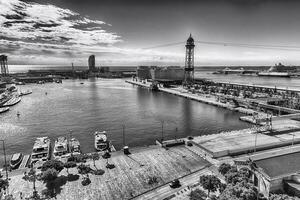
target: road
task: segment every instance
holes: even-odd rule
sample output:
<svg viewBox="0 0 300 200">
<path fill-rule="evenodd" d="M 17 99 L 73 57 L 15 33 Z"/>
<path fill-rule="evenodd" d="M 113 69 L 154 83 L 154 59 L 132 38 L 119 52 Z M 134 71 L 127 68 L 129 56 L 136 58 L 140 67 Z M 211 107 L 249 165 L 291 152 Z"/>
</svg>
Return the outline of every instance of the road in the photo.
<svg viewBox="0 0 300 200">
<path fill-rule="evenodd" d="M 189 187 L 199 182 L 199 179 L 201 175 L 210 174 L 212 174 L 212 171 L 207 167 L 197 172 L 191 174 L 180 179 L 181 187 L 174 189 L 173 189 L 168 185 L 170 184 L 166 184 L 153 190 L 146 193 L 138 197 L 132 199 L 137 200 L 151 199 L 156 200 L 168 199 L 168 197 L 169 197 L 175 194 L 175 195 L 179 195 L 181 192 L 189 190 Z"/>
</svg>

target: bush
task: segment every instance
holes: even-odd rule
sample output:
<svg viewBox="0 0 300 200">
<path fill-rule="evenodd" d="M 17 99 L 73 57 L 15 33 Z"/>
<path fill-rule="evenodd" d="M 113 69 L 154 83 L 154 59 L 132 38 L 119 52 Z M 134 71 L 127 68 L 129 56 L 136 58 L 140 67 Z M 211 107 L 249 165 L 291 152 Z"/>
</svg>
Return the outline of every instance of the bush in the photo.
<svg viewBox="0 0 300 200">
<path fill-rule="evenodd" d="M 159 183 L 158 182 L 158 178 L 154 176 L 153 177 L 149 177 L 148 184 L 150 185 Z"/>
<path fill-rule="evenodd" d="M 77 166 L 76 162 L 72 161 L 69 161 L 65 163 L 64 166 L 66 168 L 73 168 Z"/>
<path fill-rule="evenodd" d="M 230 164 L 226 163 L 223 163 L 219 166 L 218 171 L 223 175 L 224 175 L 228 173 L 232 167 Z"/>
<path fill-rule="evenodd" d="M 98 169 L 93 172 L 95 175 L 102 175 L 106 172 L 105 171 L 101 169 Z"/>
<path fill-rule="evenodd" d="M 109 162 L 106 166 L 106 168 L 111 169 L 115 168 L 115 165 L 113 164 L 109 164 Z"/>
<path fill-rule="evenodd" d="M 46 161 L 44 164 L 43 162 L 42 169 L 40 170 L 45 171 L 49 169 L 54 169 L 59 172 L 64 168 L 64 164 L 60 161 L 56 160 L 50 160 Z"/>
<path fill-rule="evenodd" d="M 81 181 L 83 182 L 81 182 L 83 186 L 89 185 L 91 182 L 89 178 L 87 177 L 86 177 Z"/>
<path fill-rule="evenodd" d="M 88 165 L 80 164 L 81 165 L 77 166 L 78 172 L 81 174 L 87 174 L 91 172 L 92 170 Z"/>
<path fill-rule="evenodd" d="M 53 181 L 58 177 L 58 171 L 53 168 L 49 168 L 51 169 L 47 169 L 45 172 L 44 170 L 41 177 L 41 181 L 42 179 L 45 183 Z"/>
<path fill-rule="evenodd" d="M 190 195 L 190 200 L 205 200 L 207 196 L 207 195 L 203 190 L 199 189 L 196 189 L 191 191 L 189 197 Z"/>
</svg>

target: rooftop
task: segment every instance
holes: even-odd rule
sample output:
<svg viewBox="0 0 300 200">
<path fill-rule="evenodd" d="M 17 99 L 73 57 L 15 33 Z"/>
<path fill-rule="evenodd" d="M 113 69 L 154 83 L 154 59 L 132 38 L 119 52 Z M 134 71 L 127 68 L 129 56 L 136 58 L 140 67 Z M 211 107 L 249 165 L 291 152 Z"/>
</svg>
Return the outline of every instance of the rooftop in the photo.
<svg viewBox="0 0 300 200">
<path fill-rule="evenodd" d="M 262 168 L 267 175 L 271 178 L 279 177 L 281 176 L 288 175 L 300 172 L 300 167 L 299 169 L 300 163 L 300 152 L 289 154 L 268 158 L 256 161 L 255 162 L 258 167 Z"/>
</svg>

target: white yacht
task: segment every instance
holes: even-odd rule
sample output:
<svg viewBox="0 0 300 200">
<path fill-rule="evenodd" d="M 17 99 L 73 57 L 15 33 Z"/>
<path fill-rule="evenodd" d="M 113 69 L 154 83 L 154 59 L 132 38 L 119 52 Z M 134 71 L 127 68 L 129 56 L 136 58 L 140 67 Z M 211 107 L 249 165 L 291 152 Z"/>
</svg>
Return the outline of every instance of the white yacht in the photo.
<svg viewBox="0 0 300 200">
<path fill-rule="evenodd" d="M 70 149 L 70 153 L 74 155 L 81 154 L 80 145 L 79 141 L 75 138 L 74 137 L 69 140 Z"/>
<path fill-rule="evenodd" d="M 67 157 L 68 155 L 69 150 L 68 149 L 68 142 L 66 138 L 67 137 L 58 137 L 55 141 L 55 143 L 53 151 L 53 158 L 55 159 L 59 159 Z"/>
<path fill-rule="evenodd" d="M 31 156 L 31 164 L 33 164 L 37 162 L 38 161 L 45 161 L 50 159 L 50 139 L 47 137 L 38 137 L 40 138 L 36 138 L 33 148 L 33 150 Z"/>
<path fill-rule="evenodd" d="M 95 149 L 98 151 L 102 151 L 109 150 L 110 148 L 110 143 L 107 139 L 106 131 L 99 132 L 97 131 L 94 133 L 95 137 Z"/>
</svg>

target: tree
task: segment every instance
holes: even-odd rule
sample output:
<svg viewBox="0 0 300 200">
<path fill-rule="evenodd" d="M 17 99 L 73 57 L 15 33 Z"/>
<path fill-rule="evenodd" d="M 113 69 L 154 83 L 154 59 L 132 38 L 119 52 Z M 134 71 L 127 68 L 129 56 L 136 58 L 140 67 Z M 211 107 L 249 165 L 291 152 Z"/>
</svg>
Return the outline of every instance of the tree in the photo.
<svg viewBox="0 0 300 200">
<path fill-rule="evenodd" d="M 30 182 L 33 182 L 33 198 L 39 197 L 38 196 L 38 194 L 35 186 L 36 178 L 37 180 L 36 172 L 32 167 L 28 173 L 25 172 L 24 175 L 23 179 Z"/>
<path fill-rule="evenodd" d="M 207 194 L 208 198 L 211 191 L 213 192 L 217 191 L 217 190 L 219 187 L 221 182 L 216 176 L 212 175 L 204 175 L 200 177 L 200 183 L 204 189 L 208 190 L 208 196 Z"/>
<path fill-rule="evenodd" d="M 76 162 L 72 161 L 69 161 L 65 163 L 64 166 L 67 170 L 68 176 L 69 174 L 68 168 L 69 170 L 69 168 L 73 168 L 77 166 Z"/>
<path fill-rule="evenodd" d="M 224 175 L 228 173 L 232 167 L 230 164 L 226 163 L 223 163 L 219 166 L 218 171 L 223 175 Z"/>
<path fill-rule="evenodd" d="M 54 181 L 58 176 L 58 172 L 59 173 L 56 169 L 52 168 L 51 168 L 47 169 L 48 170 L 42 172 L 42 174 L 41 179 L 46 183 Z"/>
<path fill-rule="evenodd" d="M 249 176 L 250 178 L 250 173 L 249 169 L 245 168 L 243 168 L 239 171 L 233 170 L 232 169 L 228 171 L 225 175 L 225 177 L 227 184 L 232 184 L 234 185 L 239 182 L 248 182 L 250 181 Z"/>
<path fill-rule="evenodd" d="M 207 196 L 207 194 L 202 190 L 197 188 L 197 189 L 191 191 L 189 196 L 190 198 L 190 200 L 205 200 Z"/>
<path fill-rule="evenodd" d="M 59 172 L 56 169 L 52 168 L 48 168 L 48 169 L 42 172 L 41 180 L 45 183 L 47 188 L 46 192 L 44 192 L 44 195 L 52 197 L 55 197 L 56 193 L 56 186 L 55 181 L 58 177 Z"/>
<path fill-rule="evenodd" d="M 219 200 L 226 200 L 230 199 L 237 200 L 258 200 L 257 195 L 259 195 L 257 189 L 253 184 L 245 182 L 239 182 L 236 184 L 231 184 L 227 185 L 226 189 L 223 191 L 219 197 Z"/>
<path fill-rule="evenodd" d="M 0 179 L 0 193 L 2 190 L 6 190 L 7 186 L 8 188 L 9 183 L 5 178 L 5 180 L 1 178 Z"/>
<path fill-rule="evenodd" d="M 96 152 L 92 154 L 93 163 L 95 168 L 97 169 L 95 162 L 97 159 L 98 161 L 100 157 L 98 153 Z"/>
<path fill-rule="evenodd" d="M 77 166 L 78 171 L 80 174 L 89 176 L 88 173 L 91 172 L 92 169 L 87 165 L 81 164 Z"/>
<path fill-rule="evenodd" d="M 43 162 L 42 169 L 40 170 L 45 171 L 49 169 L 54 169 L 58 172 L 59 172 L 64 168 L 64 164 L 60 161 L 56 160 L 50 160 L 46 161 L 44 164 Z"/>
<path fill-rule="evenodd" d="M 298 198 L 296 197 L 292 197 L 285 194 L 271 194 L 269 198 L 269 200 L 298 200 Z"/>
</svg>

